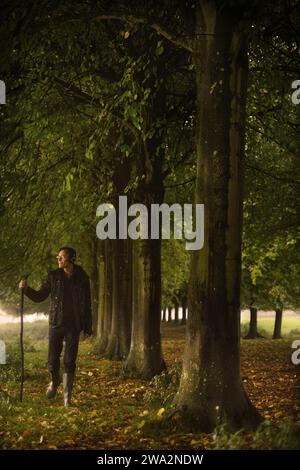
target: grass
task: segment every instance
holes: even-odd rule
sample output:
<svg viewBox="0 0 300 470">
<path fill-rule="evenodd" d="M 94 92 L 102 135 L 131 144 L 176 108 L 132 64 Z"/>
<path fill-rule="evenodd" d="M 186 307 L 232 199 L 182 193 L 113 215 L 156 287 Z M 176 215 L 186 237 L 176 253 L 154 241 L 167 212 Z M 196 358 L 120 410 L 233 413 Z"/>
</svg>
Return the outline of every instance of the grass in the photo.
<svg viewBox="0 0 300 470">
<path fill-rule="evenodd" d="M 24 329 L 25 337 L 28 342 L 42 340 L 47 338 L 48 330 L 47 322 L 43 320 L 41 320 L 31 323 L 25 323 Z M 300 314 L 291 316 L 283 314 L 282 325 L 282 335 L 288 337 L 298 336 L 300 339 Z M 0 339 L 4 340 L 5 342 L 14 341 L 19 333 L 19 325 L 14 323 L 9 324 L 0 324 Z M 258 314 L 258 329 L 266 332 L 268 336 L 272 336 L 274 327 L 275 315 L 274 311 L 274 317 L 271 317 Z M 241 322 L 243 331 L 248 329 L 249 322 L 245 320 Z"/>
<path fill-rule="evenodd" d="M 300 315 L 286 316 L 283 313 L 282 324 L 282 337 L 296 337 L 300 338 Z M 265 333 L 268 337 L 272 337 L 274 328 L 275 316 L 275 311 L 274 313 L 274 317 L 264 316 L 258 314 L 258 331 Z M 241 322 L 241 327 L 242 331 L 246 333 L 249 327 L 249 321 L 245 320 Z"/>
</svg>

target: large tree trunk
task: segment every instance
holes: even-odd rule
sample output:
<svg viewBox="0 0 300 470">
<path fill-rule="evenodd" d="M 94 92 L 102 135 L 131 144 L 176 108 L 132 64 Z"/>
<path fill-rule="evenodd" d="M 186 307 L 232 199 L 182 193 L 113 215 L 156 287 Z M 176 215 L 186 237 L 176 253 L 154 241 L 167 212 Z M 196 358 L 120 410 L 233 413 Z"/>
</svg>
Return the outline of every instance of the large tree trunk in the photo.
<svg viewBox="0 0 300 470">
<path fill-rule="evenodd" d="M 124 368 L 124 371 L 136 376 L 144 378 L 150 378 L 164 370 L 165 364 L 162 357 L 160 327 L 160 313 L 161 309 L 160 302 L 161 290 L 160 275 L 160 240 L 134 240 L 133 245 L 133 307 L 132 330 L 131 343 L 129 355 Z"/>
<path fill-rule="evenodd" d="M 105 353 L 105 357 L 116 360 L 125 359 L 128 355 L 130 345 L 131 331 L 131 257 L 130 253 L 131 245 L 131 240 L 128 238 L 118 238 L 115 240 L 110 241 L 112 248 L 112 283 L 113 287 L 112 292 L 112 311 L 111 328 Z M 122 165 L 118 164 L 114 169 L 113 176 L 115 195 L 113 199 L 113 204 L 116 210 L 116 233 L 119 234 L 119 196 L 123 194 L 130 180 L 130 160 L 126 159 L 122 161 Z M 127 203 L 130 203 L 127 198 Z"/>
<path fill-rule="evenodd" d="M 130 351 L 124 369 L 132 375 L 144 378 L 151 378 L 166 368 L 162 355 L 160 330 L 161 318 L 161 236 L 157 239 L 151 239 L 151 220 L 149 220 L 148 231 L 148 239 L 133 239 L 132 262 L 132 329 Z M 156 76 L 164 76 L 165 63 L 164 52 L 159 56 L 155 53 L 157 46 L 157 38 L 147 33 L 138 47 L 137 53 L 140 54 L 140 45 L 148 49 L 151 60 L 150 65 L 136 71 L 135 77 L 139 82 L 140 87 L 151 91 L 148 98 L 141 107 L 142 126 L 140 134 L 136 141 L 135 155 L 133 173 L 134 181 L 138 181 L 134 194 L 135 203 L 143 203 L 151 215 L 151 204 L 161 204 L 164 196 L 162 166 L 165 151 L 162 147 L 162 140 L 158 123 L 165 118 L 165 110 L 166 96 L 164 80 L 159 83 Z"/>
<path fill-rule="evenodd" d="M 131 332 L 131 293 L 129 249 L 130 243 L 130 239 L 118 239 L 112 241 L 113 245 L 113 294 L 112 317 L 111 329 L 107 346 L 106 348 L 105 357 L 117 360 L 126 359 L 129 351 Z"/>
<path fill-rule="evenodd" d="M 247 51 L 243 34 L 238 32 L 237 12 L 223 5 L 217 8 L 218 3 L 211 0 L 198 0 L 195 42 L 195 60 L 197 79 L 197 121 L 196 138 L 197 160 L 196 203 L 205 203 L 205 241 L 203 249 L 192 252 L 191 265 L 186 343 L 180 386 L 175 401 L 185 417 L 201 430 L 210 431 L 223 421 L 235 427 L 255 426 L 261 418 L 243 389 L 240 373 L 240 331 L 239 327 L 241 256 L 243 159 L 247 69 Z"/>
<path fill-rule="evenodd" d="M 273 338 L 274 339 L 280 339 L 282 338 L 281 334 L 282 322 L 282 317 L 283 311 L 281 308 L 277 308 L 275 311 L 276 314 L 274 327 Z"/>
<path fill-rule="evenodd" d="M 160 330 L 161 318 L 161 239 L 150 239 L 151 221 L 149 219 L 148 234 L 148 239 L 137 239 L 132 241 L 132 326 L 130 351 L 124 367 L 124 372 L 134 376 L 148 379 L 161 372 L 166 368 L 162 355 Z M 136 166 L 136 174 L 145 174 L 145 178 L 141 183 L 135 195 L 136 201 L 145 205 L 151 215 L 151 204 L 158 204 L 162 202 L 163 196 L 161 164 L 162 159 L 150 145 L 145 155 L 141 146 L 137 153 Z M 149 160 L 149 156 L 154 160 Z"/>
<path fill-rule="evenodd" d="M 151 229 L 151 218 L 148 227 L 148 239 L 139 238 L 132 241 L 132 323 L 130 351 L 124 367 L 124 373 L 128 373 L 132 376 L 148 379 L 163 371 L 166 367 L 162 355 L 160 329 L 161 319 L 161 238 L 155 239 L 150 239 Z M 148 150 L 144 150 L 145 144 L 139 146 L 135 162 L 136 166 L 134 169 L 135 175 L 145 175 L 135 194 L 135 202 L 144 204 L 150 216 L 151 212 L 151 204 L 158 204 L 162 202 L 163 198 L 162 171 L 161 166 L 162 156 L 156 151 L 158 143 L 148 143 Z M 149 117 L 145 117 L 144 122 L 148 121 Z"/>
<path fill-rule="evenodd" d="M 253 307 L 250 307 L 250 323 L 249 330 L 248 334 L 243 338 L 246 339 L 251 339 L 260 338 L 263 336 L 259 334 L 257 328 L 257 308 Z"/>
</svg>

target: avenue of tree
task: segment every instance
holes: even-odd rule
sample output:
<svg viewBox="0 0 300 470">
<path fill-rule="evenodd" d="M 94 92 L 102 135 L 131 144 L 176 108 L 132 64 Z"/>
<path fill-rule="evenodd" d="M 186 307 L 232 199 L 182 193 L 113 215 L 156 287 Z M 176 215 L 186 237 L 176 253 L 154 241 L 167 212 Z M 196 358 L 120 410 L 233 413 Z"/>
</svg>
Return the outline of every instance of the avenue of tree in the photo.
<svg viewBox="0 0 300 470">
<path fill-rule="evenodd" d="M 59 3 L 48 0 L 23 2 L 14 0 L 4 2 L 0 32 L 1 50 L 0 77 L 7 85 L 7 105 L 1 107 L 0 219 L 0 290 L 2 303 L 8 308 L 18 301 L 16 287 L 19 278 L 28 272 L 30 284 L 37 286 L 48 270 L 54 269 L 56 249 L 63 244 L 74 245 L 91 280 L 94 334 L 99 338 L 99 354 L 110 359 L 124 359 L 124 373 L 149 379 L 165 369 L 160 333 L 161 318 L 167 322 L 174 307 L 174 323 L 187 323 L 182 375 L 174 404 L 192 424 L 207 432 L 223 421 L 238 427 L 255 427 L 262 419 L 246 394 L 240 377 L 240 308 L 249 308 L 252 313 L 248 338 L 257 338 L 257 308 L 277 311 L 273 338 L 280 338 L 283 308 L 299 308 L 300 263 L 299 254 L 300 199 L 299 108 L 291 103 L 291 83 L 300 77 L 300 1 L 231 1 L 209 0 L 148 2 L 147 7 L 141 2 L 69 1 Z M 183 240 L 140 239 L 100 240 L 96 237 L 96 207 L 107 201 L 118 207 L 118 195 L 126 194 L 130 203 L 143 203 L 149 209 L 152 203 L 200 203 L 205 205 L 205 241 L 203 249 L 187 252 Z M 179 307 L 183 307 L 184 317 L 179 321 Z"/>
</svg>

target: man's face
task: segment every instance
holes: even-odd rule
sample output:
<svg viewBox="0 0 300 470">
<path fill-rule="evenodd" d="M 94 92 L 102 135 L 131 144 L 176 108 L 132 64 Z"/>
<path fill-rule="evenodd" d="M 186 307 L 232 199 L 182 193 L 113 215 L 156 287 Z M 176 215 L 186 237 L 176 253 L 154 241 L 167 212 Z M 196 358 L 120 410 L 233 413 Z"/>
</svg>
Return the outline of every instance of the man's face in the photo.
<svg viewBox="0 0 300 470">
<path fill-rule="evenodd" d="M 68 254 L 65 250 L 61 250 L 58 255 L 58 264 L 59 268 L 64 268 L 68 267 L 70 263 L 69 260 Z"/>
</svg>

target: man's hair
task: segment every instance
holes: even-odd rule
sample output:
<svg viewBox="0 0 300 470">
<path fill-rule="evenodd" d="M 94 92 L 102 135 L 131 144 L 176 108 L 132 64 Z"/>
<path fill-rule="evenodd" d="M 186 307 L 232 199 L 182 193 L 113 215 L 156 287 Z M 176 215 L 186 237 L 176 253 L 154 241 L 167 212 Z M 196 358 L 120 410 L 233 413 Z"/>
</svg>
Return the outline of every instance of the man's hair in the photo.
<svg viewBox="0 0 300 470">
<path fill-rule="evenodd" d="M 75 262 L 76 258 L 76 252 L 74 248 L 68 246 L 64 246 L 60 248 L 59 247 L 59 252 L 62 251 L 64 251 L 68 253 L 68 260 L 73 263 Z"/>
</svg>

